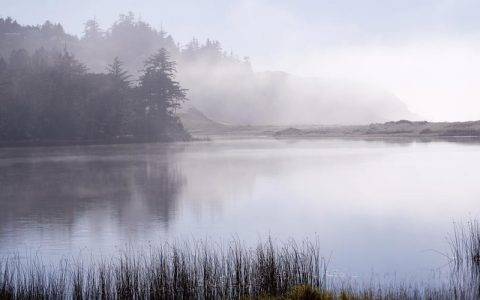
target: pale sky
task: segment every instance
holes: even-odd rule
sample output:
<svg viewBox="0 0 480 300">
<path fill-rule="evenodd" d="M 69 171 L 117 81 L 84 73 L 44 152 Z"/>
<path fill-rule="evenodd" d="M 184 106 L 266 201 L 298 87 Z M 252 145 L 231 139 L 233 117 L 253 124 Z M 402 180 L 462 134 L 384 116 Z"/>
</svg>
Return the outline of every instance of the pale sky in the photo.
<svg viewBox="0 0 480 300">
<path fill-rule="evenodd" d="M 385 89 L 401 98 L 412 111 L 429 120 L 471 120 L 480 118 L 480 1 L 476 0 L 337 0 L 297 1 L 275 0 L 202 1 L 106 0 L 0 0 L 0 16 L 13 16 L 22 24 L 37 24 L 49 20 L 62 23 L 68 32 L 80 35 L 85 21 L 94 16 L 105 28 L 113 23 L 120 13 L 133 12 L 158 29 L 162 25 L 178 42 L 185 43 L 194 36 L 203 39 L 209 37 L 219 40 L 227 51 L 232 50 L 240 56 L 249 56 L 256 70 L 280 70 L 303 76 L 317 76 L 327 78 L 347 78 Z"/>
</svg>

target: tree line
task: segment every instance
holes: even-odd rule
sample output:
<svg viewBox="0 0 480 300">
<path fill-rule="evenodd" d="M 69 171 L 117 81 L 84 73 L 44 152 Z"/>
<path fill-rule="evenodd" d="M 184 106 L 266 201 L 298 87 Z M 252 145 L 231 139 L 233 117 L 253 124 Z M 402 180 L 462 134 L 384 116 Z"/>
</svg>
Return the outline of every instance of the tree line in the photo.
<svg viewBox="0 0 480 300">
<path fill-rule="evenodd" d="M 152 55 L 146 60 L 138 78 L 135 82 L 124 68 L 121 60 L 116 58 L 106 66 L 104 73 L 92 73 L 67 50 L 59 51 L 43 48 L 39 48 L 31 54 L 23 49 L 13 50 L 7 58 L 0 57 L 0 141 L 41 140 L 111 140 L 126 139 L 150 141 L 186 140 L 189 136 L 174 113 L 186 99 L 186 90 L 175 80 L 176 70 L 176 62 L 170 58 L 169 52 L 162 48 Z"/>
<path fill-rule="evenodd" d="M 66 33 L 61 24 L 57 24 L 47 21 L 40 25 L 21 25 L 15 20 L 9 17 L 0 19 L 0 39 L 4 42 L 0 43 L 0 55 L 7 56 L 14 50 L 25 49 L 30 53 L 42 47 L 48 50 L 62 50 L 66 44 L 71 53 L 88 65 L 89 69 L 99 72 L 116 56 L 121 57 L 125 64 L 125 68 L 136 76 L 144 60 L 157 49 L 165 48 L 182 69 L 187 67 L 193 63 L 200 61 L 206 64 L 221 64 L 242 66 L 249 70 L 248 58 L 240 59 L 233 54 L 225 52 L 218 41 L 207 39 L 203 44 L 194 38 L 190 42 L 183 46 L 176 42 L 171 35 L 162 29 L 157 30 L 144 21 L 135 17 L 133 13 L 120 14 L 118 19 L 107 29 L 103 29 L 95 19 L 87 20 L 84 26 L 83 34 L 79 37 Z"/>
<path fill-rule="evenodd" d="M 38 49 L 55 55 L 62 54 L 66 48 L 69 54 L 88 68 L 88 73 L 107 73 L 106 66 L 112 63 L 115 57 L 122 59 L 122 68 L 132 75 L 129 79 L 132 90 L 136 87 L 144 69 L 144 63 L 152 54 L 162 48 L 166 49 L 171 59 L 177 63 L 176 80 L 181 82 L 183 88 L 188 88 L 189 104 L 215 119 L 235 123 L 240 119 L 244 119 L 253 114 L 250 109 L 245 113 L 236 113 L 236 111 L 242 112 L 247 107 L 264 102 L 265 95 L 271 95 L 262 88 L 262 82 L 258 82 L 247 58 L 241 59 L 232 53 L 226 52 L 218 41 L 208 39 L 201 41 L 194 38 L 186 44 L 180 44 L 162 28 L 156 28 L 130 13 L 122 15 L 108 27 L 101 27 L 95 19 L 88 20 L 85 24 L 83 33 L 78 36 L 66 32 L 61 24 L 47 21 L 39 25 L 24 25 L 11 18 L 0 18 L 0 55 L 8 62 L 12 52 L 25 49 L 29 56 L 34 56 Z M 105 77 L 92 74 L 85 77 Z"/>
</svg>

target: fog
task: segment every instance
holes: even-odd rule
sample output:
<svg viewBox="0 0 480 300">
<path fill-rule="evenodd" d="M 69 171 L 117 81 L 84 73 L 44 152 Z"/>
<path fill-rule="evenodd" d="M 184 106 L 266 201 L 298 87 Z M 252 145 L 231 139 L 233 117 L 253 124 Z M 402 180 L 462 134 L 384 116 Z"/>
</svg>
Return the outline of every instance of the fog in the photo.
<svg viewBox="0 0 480 300">
<path fill-rule="evenodd" d="M 382 1 L 365 1 L 361 3 L 354 1 L 299 1 L 294 4 L 284 1 L 244 1 L 226 2 L 207 1 L 201 4 L 191 1 L 170 2 L 160 1 L 85 1 L 80 4 L 73 1 L 50 1 L 40 4 L 35 1 L 18 1 L 4 0 L 2 6 L 2 15 L 15 17 L 21 24 L 42 24 L 46 19 L 63 24 L 66 32 L 82 37 L 84 22 L 94 17 L 106 32 L 122 12 L 134 11 L 137 20 L 142 20 L 158 30 L 162 28 L 172 36 L 171 44 L 183 50 L 192 37 L 197 37 L 202 45 L 207 38 L 221 41 L 222 50 L 228 53 L 233 52 L 241 63 L 248 56 L 251 70 L 235 63 L 208 64 L 204 62 L 186 63 L 179 58 L 179 80 L 189 91 L 190 103 L 215 120 L 235 124 L 362 123 L 401 119 L 401 118 L 451 121 L 480 119 L 478 99 L 480 91 L 475 74 L 480 62 L 476 30 L 480 25 L 473 13 L 480 5 L 473 1 Z M 160 44 L 153 42 L 147 45 L 126 40 L 122 43 L 112 44 L 102 50 L 77 51 L 78 58 L 94 71 L 100 71 L 111 57 L 99 55 L 98 51 L 119 55 L 133 73 L 141 69 L 141 62 Z"/>
<path fill-rule="evenodd" d="M 258 62 L 261 69 L 281 69 L 297 75 L 344 79 L 365 83 L 393 93 L 406 104 L 410 110 L 427 120 L 471 120 L 480 118 L 478 99 L 480 90 L 475 74 L 480 63 L 478 31 L 480 24 L 474 12 L 479 10 L 479 2 L 466 0 L 453 1 L 347 1 L 300 1 L 293 4 L 282 1 L 274 3 L 270 1 L 242 1 L 232 15 L 234 27 L 242 36 L 252 39 L 252 33 L 257 43 L 251 43 L 249 50 L 257 45 L 268 45 L 259 50 Z"/>
<path fill-rule="evenodd" d="M 479 253 L 480 245 L 480 186 L 476 175 L 480 167 L 480 33 L 480 0 L 73 0 L 0 0 L 0 287 L 0 298 L 115 298 L 287 299 L 338 298 L 453 298 L 480 299 Z"/>
<path fill-rule="evenodd" d="M 301 77 L 282 72 L 258 72 L 254 73 L 223 66 L 210 68 L 208 75 L 203 74 L 204 68 L 190 67 L 180 74 L 180 78 L 190 90 L 189 94 L 190 100 L 186 107 L 192 106 L 200 110 L 210 118 L 217 121 L 229 124 L 262 125 L 341 124 L 362 124 L 372 122 L 383 122 L 391 120 L 408 119 L 417 120 L 418 116 L 410 112 L 404 103 L 395 95 L 368 85 L 342 79 L 322 79 L 314 77 Z"/>
<path fill-rule="evenodd" d="M 360 82 L 365 82 L 393 93 L 405 102 L 410 110 L 427 120 L 440 121 L 476 120 L 480 118 L 478 111 L 478 99 L 480 95 L 480 91 L 475 74 L 480 66 L 479 50 L 480 44 L 456 40 L 438 40 L 419 43 L 412 42 L 399 46 L 386 46 L 368 45 L 327 49 L 320 53 L 312 52 L 305 55 L 302 60 L 311 62 L 307 64 L 293 58 L 288 63 L 291 67 L 284 67 L 298 73 L 316 75 L 320 69 L 322 74 L 331 78 L 347 78 Z"/>
</svg>

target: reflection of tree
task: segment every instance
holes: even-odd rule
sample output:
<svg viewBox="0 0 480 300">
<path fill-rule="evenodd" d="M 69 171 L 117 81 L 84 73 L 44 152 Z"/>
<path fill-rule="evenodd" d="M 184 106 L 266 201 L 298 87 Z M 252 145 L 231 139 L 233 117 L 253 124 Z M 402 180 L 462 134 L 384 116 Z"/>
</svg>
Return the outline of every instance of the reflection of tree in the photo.
<svg viewBox="0 0 480 300">
<path fill-rule="evenodd" d="M 127 149 L 115 146 L 85 148 L 83 152 L 73 154 L 63 153 L 53 156 L 39 154 L 40 158 L 33 155 L 8 161 L 0 161 L 0 207 L 0 233 L 6 225 L 14 226 L 19 219 L 44 225 L 63 225 L 67 228 L 71 228 L 79 218 L 94 216 L 101 220 L 89 220 L 101 222 L 108 217 L 126 226 L 142 223 L 142 226 L 150 226 L 149 222 L 158 221 L 166 225 L 169 221 L 175 207 L 178 194 L 184 182 L 184 178 L 179 169 L 175 167 L 175 149 L 162 145 L 149 146 L 131 145 Z"/>
</svg>

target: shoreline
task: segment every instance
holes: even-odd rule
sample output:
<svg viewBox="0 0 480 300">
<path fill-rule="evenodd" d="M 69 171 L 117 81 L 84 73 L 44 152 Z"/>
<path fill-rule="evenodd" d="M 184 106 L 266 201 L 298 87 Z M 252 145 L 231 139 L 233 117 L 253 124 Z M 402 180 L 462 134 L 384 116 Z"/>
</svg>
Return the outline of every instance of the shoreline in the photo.
<svg viewBox="0 0 480 300">
<path fill-rule="evenodd" d="M 113 139 L 75 140 L 34 140 L 0 141 L 0 148 L 36 147 L 77 146 L 138 144 L 159 143 L 209 141 L 217 139 L 234 138 L 242 137 L 247 138 L 261 137 L 279 139 L 340 139 L 363 140 L 408 140 L 424 142 L 435 141 L 480 141 L 480 121 L 458 122 L 434 122 L 401 120 L 396 122 L 376 123 L 365 125 L 301 125 L 294 127 L 275 125 L 227 126 L 206 128 L 187 128 L 189 136 L 185 138 L 176 138 L 158 139 L 125 137 Z"/>
<path fill-rule="evenodd" d="M 480 121 L 462 122 L 438 122 L 416 121 L 400 120 L 400 121 L 381 123 L 374 123 L 366 125 L 314 126 L 307 128 L 302 128 L 290 127 L 274 132 L 273 136 L 279 138 L 319 138 L 324 137 L 371 138 L 381 139 L 392 138 L 434 139 L 480 138 Z"/>
<path fill-rule="evenodd" d="M 164 140 L 140 139 L 120 138 L 122 139 L 96 140 L 32 140 L 10 141 L 0 141 L 0 149 L 5 148 L 26 148 L 30 147 L 32 148 L 39 147 L 51 147 L 74 146 L 90 146 L 113 145 L 143 144 L 160 143 L 164 143 L 185 142 L 198 140 L 194 137 L 186 139 L 182 139 L 174 140 L 176 139 Z"/>
</svg>

